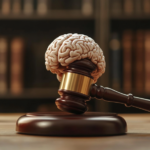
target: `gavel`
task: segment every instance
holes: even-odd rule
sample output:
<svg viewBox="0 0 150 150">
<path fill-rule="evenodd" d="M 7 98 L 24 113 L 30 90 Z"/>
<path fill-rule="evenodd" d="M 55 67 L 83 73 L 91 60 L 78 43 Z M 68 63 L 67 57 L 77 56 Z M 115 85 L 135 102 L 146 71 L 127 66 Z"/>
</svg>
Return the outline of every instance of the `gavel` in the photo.
<svg viewBox="0 0 150 150">
<path fill-rule="evenodd" d="M 96 65 L 93 63 L 88 59 L 82 59 L 80 60 L 74 61 L 73 63 L 69 64 L 63 75 L 63 76 L 58 92 L 61 98 L 57 98 L 55 102 L 57 106 L 57 108 L 63 111 L 65 111 L 76 114 L 83 114 L 86 110 L 87 112 L 87 106 L 86 102 L 90 100 L 92 97 L 98 99 L 102 99 L 109 102 L 121 103 L 126 105 L 128 107 L 132 106 L 146 111 L 150 111 L 150 100 L 133 96 L 131 93 L 127 94 L 124 94 L 107 87 L 99 86 L 95 84 L 93 84 L 93 78 L 90 73 L 96 69 Z"/>
</svg>

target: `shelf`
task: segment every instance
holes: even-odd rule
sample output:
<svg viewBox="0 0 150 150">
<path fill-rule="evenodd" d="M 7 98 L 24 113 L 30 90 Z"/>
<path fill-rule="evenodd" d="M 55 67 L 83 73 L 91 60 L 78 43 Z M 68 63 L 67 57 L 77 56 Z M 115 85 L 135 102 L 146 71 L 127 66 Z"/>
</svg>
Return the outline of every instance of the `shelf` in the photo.
<svg viewBox="0 0 150 150">
<path fill-rule="evenodd" d="M 58 88 L 32 88 L 30 89 L 25 89 L 22 93 L 16 94 L 11 93 L 9 92 L 4 94 L 0 94 L 0 99 L 39 99 L 43 98 L 44 100 L 44 98 L 55 99 L 59 97 L 58 92 Z"/>
<path fill-rule="evenodd" d="M 94 14 L 89 15 L 87 16 L 83 14 L 80 10 L 52 10 L 50 11 L 46 14 L 45 15 L 41 15 L 36 13 L 30 14 L 29 15 L 20 13 L 18 14 L 8 14 L 6 15 L 0 14 L 0 20 L 45 20 L 49 19 L 53 20 L 57 19 L 64 20 L 75 20 L 73 19 L 78 20 L 89 20 L 94 19 Z"/>
<path fill-rule="evenodd" d="M 135 15 L 136 14 L 130 15 L 121 14 L 115 15 L 111 14 L 110 17 L 110 19 L 115 20 L 149 20 L 150 19 L 150 15 L 145 15 L 141 14 Z"/>
</svg>

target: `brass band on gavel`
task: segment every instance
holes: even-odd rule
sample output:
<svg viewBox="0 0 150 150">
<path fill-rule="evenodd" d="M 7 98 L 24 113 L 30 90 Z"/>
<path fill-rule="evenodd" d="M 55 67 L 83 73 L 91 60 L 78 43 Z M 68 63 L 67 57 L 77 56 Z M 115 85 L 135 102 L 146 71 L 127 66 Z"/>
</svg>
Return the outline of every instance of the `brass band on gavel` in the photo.
<svg viewBox="0 0 150 150">
<path fill-rule="evenodd" d="M 92 79 L 89 77 L 79 74 L 67 72 L 63 74 L 62 80 L 60 85 L 59 90 L 65 90 L 72 91 L 84 94 L 85 95 L 89 95 L 89 91 L 90 91 L 91 84 L 93 84 L 93 79 Z"/>
</svg>

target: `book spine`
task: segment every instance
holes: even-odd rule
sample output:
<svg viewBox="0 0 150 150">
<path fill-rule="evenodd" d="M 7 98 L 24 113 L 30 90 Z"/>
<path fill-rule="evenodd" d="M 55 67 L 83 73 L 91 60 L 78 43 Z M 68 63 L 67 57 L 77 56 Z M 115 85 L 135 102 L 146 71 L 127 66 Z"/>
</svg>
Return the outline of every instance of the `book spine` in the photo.
<svg viewBox="0 0 150 150">
<path fill-rule="evenodd" d="M 146 14 L 150 14 L 150 0 L 143 0 L 143 12 Z"/>
<path fill-rule="evenodd" d="M 88 16 L 92 15 L 93 11 L 93 0 L 82 0 L 82 11 L 83 15 Z"/>
<path fill-rule="evenodd" d="M 114 15 L 121 14 L 122 12 L 122 10 L 123 6 L 122 8 L 123 3 L 122 5 L 122 0 L 111 0 L 110 3 L 110 12 Z"/>
<path fill-rule="evenodd" d="M 14 38 L 11 42 L 10 49 L 11 47 L 11 56 L 10 73 L 10 89 L 12 93 L 16 93 L 17 94 L 22 92 L 23 88 L 23 55 L 24 47 L 24 43 L 23 39 L 18 37 L 19 38 Z"/>
<path fill-rule="evenodd" d="M 135 35 L 134 50 L 134 69 L 133 67 L 134 71 L 134 87 L 135 91 L 139 93 L 143 93 L 144 91 L 144 31 L 142 30 L 138 30 Z"/>
<path fill-rule="evenodd" d="M 124 13 L 128 15 L 130 15 L 134 13 L 134 0 L 124 0 Z"/>
<path fill-rule="evenodd" d="M 124 92 L 131 92 L 132 88 L 132 52 L 133 44 L 132 46 L 133 39 L 133 35 L 132 31 L 128 30 L 127 30 L 125 31 L 124 31 L 122 39 L 123 57 L 123 88 Z"/>
<path fill-rule="evenodd" d="M 5 15 L 10 13 L 11 9 L 11 1 L 9 0 L 2 0 L 1 6 L 1 10 L 2 14 L 4 14 Z"/>
<path fill-rule="evenodd" d="M 37 13 L 40 15 L 44 15 L 48 13 L 48 0 L 38 0 L 37 3 Z M 50 1 L 51 0 L 49 0 L 49 1 Z"/>
<path fill-rule="evenodd" d="M 0 93 L 4 93 L 7 92 L 7 52 L 8 44 L 6 39 L 4 38 L 0 38 Z"/>
<path fill-rule="evenodd" d="M 144 44 L 145 48 L 145 91 L 146 93 L 150 93 L 150 31 L 146 31 L 145 36 L 145 40 Z"/>
<path fill-rule="evenodd" d="M 17 14 L 19 14 L 21 11 L 21 1 L 19 0 L 13 0 L 12 3 L 12 13 Z"/>
<path fill-rule="evenodd" d="M 23 9 L 24 14 L 27 14 L 28 15 L 33 13 L 34 11 L 34 5 L 33 0 L 24 0 Z"/>
<path fill-rule="evenodd" d="M 135 3 L 135 14 L 138 14 L 136 15 L 142 14 L 142 0 L 136 0 L 134 1 Z"/>
<path fill-rule="evenodd" d="M 110 56 L 111 54 L 110 60 L 111 72 L 110 70 L 111 80 L 112 78 L 111 82 L 111 86 L 113 89 L 120 90 L 121 86 L 121 52 L 120 41 L 118 33 L 112 33 L 111 39 L 110 42 Z"/>
</svg>

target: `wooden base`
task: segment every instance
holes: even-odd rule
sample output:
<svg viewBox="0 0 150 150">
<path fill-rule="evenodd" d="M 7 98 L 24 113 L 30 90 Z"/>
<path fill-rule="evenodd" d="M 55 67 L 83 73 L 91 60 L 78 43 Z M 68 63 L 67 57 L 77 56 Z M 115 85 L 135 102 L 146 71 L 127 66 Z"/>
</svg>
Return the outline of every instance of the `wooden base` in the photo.
<svg viewBox="0 0 150 150">
<path fill-rule="evenodd" d="M 112 135 L 126 134 L 127 128 L 126 121 L 121 117 L 116 114 L 110 113 L 90 112 L 86 112 L 85 114 L 81 115 L 77 115 L 71 114 L 64 112 L 48 112 L 44 113 L 28 113 L 25 115 L 20 117 L 17 121 L 16 127 L 16 131 L 19 133 L 28 134 L 43 135 L 64 136 L 91 136 Z"/>
</svg>

